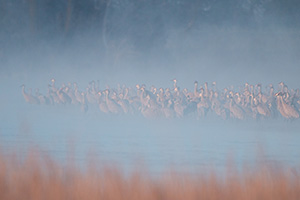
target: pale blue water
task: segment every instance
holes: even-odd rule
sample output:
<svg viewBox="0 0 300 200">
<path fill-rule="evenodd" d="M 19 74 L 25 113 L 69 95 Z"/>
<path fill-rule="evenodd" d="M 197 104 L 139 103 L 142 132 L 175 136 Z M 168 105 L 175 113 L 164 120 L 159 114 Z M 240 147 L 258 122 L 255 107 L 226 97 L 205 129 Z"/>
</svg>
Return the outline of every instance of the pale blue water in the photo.
<svg viewBox="0 0 300 200">
<path fill-rule="evenodd" d="M 21 155 L 25 155 L 27 148 L 36 147 L 50 155 L 59 162 L 65 163 L 66 159 L 73 159 L 79 165 L 85 165 L 90 159 L 102 162 L 113 162 L 121 167 L 132 169 L 138 164 L 142 163 L 151 171 L 157 172 L 170 168 L 181 170 L 199 170 L 213 166 L 217 169 L 225 169 L 229 160 L 234 160 L 240 167 L 245 163 L 254 164 L 260 159 L 283 164 L 292 167 L 300 164 L 300 120 L 288 121 L 282 119 L 258 121 L 215 120 L 211 119 L 201 120 L 190 119 L 158 120 L 149 120 L 136 116 L 115 116 L 102 114 L 95 108 L 90 107 L 89 113 L 83 114 L 77 106 L 41 106 L 26 104 L 21 93 L 20 82 L 2 79 L 1 111 L 0 118 L 0 143 L 3 153 L 15 151 Z"/>
</svg>

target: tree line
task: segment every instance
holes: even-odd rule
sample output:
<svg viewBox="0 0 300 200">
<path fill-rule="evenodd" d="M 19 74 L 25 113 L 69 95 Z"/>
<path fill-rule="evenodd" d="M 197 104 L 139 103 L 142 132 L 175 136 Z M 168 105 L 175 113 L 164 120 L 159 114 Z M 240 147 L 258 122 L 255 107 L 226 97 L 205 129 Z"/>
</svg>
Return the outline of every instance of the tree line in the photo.
<svg viewBox="0 0 300 200">
<path fill-rule="evenodd" d="M 245 28 L 253 28 L 271 26 L 280 26 L 292 28 L 300 28 L 300 1 L 296 0 L 228 0 L 226 1 L 220 0 L 118 0 L 15 0 L 0 0 L 0 32 L 1 40 L 8 37 L 11 39 L 21 39 L 25 37 L 34 37 L 49 38 L 58 36 L 68 37 L 84 31 L 92 31 L 103 36 L 107 35 L 117 38 L 122 35 L 130 36 L 136 38 L 137 42 L 147 41 L 152 38 L 158 38 L 163 35 L 164 30 L 175 27 L 187 30 L 204 27 L 207 25 L 219 27 L 228 26 L 235 26 Z"/>
</svg>

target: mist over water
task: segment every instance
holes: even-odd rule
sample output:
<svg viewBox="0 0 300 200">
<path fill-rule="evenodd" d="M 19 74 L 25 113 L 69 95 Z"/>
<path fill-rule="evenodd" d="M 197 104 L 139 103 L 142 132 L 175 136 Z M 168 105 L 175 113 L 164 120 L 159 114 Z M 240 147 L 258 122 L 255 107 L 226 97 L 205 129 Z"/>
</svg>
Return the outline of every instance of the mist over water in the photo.
<svg viewBox="0 0 300 200">
<path fill-rule="evenodd" d="M 300 147 L 299 120 L 289 121 L 282 118 L 271 120 L 251 120 L 241 121 L 212 118 L 197 120 L 192 117 L 180 119 L 145 119 L 140 116 L 118 116 L 102 114 L 97 107 L 90 106 L 87 113 L 82 113 L 78 107 L 70 105 L 48 106 L 27 104 L 22 95 L 20 85 L 25 84 L 27 88 L 38 89 L 45 95 L 51 79 L 55 77 L 57 85 L 77 82 L 80 90 L 84 91 L 90 81 L 99 79 L 100 89 L 116 88 L 118 84 L 134 88 L 136 84 L 146 84 L 147 88 L 153 85 L 159 88 L 172 87 L 172 79 L 176 78 L 181 89 L 187 88 L 192 92 L 194 80 L 200 84 L 216 82 L 219 90 L 233 85 L 236 91 L 247 82 L 253 84 L 262 83 L 264 91 L 266 85 L 272 83 L 277 91 L 279 81 L 283 81 L 290 89 L 300 88 L 299 76 L 300 72 L 300 31 L 298 22 L 294 20 L 297 16 L 290 5 L 290 16 L 283 14 L 285 10 L 275 7 L 277 1 L 261 1 L 260 5 L 240 2 L 241 7 L 233 11 L 235 18 L 220 11 L 222 6 L 204 1 L 199 5 L 191 2 L 166 9 L 158 3 L 126 1 L 122 3 L 115 0 L 108 4 L 99 0 L 92 6 L 80 7 L 77 1 L 73 1 L 69 24 L 67 27 L 67 5 L 57 1 L 55 6 L 48 8 L 46 3 L 36 3 L 34 15 L 30 15 L 28 2 L 10 4 L 0 1 L 2 10 L 0 42 L 0 91 L 2 92 L 0 102 L 0 145 L 4 151 L 17 151 L 21 153 L 29 147 L 37 145 L 43 150 L 63 162 L 74 147 L 75 160 L 84 164 L 87 153 L 105 161 L 115 161 L 121 165 L 130 166 L 141 160 L 151 169 L 158 171 L 171 165 L 182 169 L 195 169 L 212 165 L 222 168 L 226 165 L 228 157 L 232 156 L 240 165 L 245 162 L 254 163 L 262 148 L 264 158 L 270 161 L 281 162 L 289 166 L 299 165 Z M 201 9 L 190 16 L 186 12 L 193 7 Z M 223 8 L 230 12 L 230 4 Z"/>
</svg>

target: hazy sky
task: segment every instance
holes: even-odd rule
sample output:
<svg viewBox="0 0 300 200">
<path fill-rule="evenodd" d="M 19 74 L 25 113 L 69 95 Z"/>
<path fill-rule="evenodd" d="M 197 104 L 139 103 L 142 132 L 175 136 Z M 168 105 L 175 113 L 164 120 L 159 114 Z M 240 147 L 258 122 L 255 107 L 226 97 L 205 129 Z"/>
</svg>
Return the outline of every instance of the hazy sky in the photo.
<svg viewBox="0 0 300 200">
<path fill-rule="evenodd" d="M 73 0 L 70 5 L 57 0 L 55 4 L 45 0 L 29 4 L 26 0 L 22 3 L 1 1 L 2 10 L 0 50 L 1 71 L 7 75 L 14 75 L 24 82 L 42 82 L 47 83 L 53 76 L 64 82 L 82 80 L 90 81 L 100 79 L 103 84 L 112 84 L 123 83 L 134 84 L 144 82 L 150 85 L 157 85 L 168 86 L 171 79 L 176 77 L 183 86 L 188 87 L 197 79 L 200 83 L 216 81 L 224 87 L 232 84 L 241 86 L 246 81 L 250 83 L 276 84 L 282 81 L 293 87 L 300 87 L 298 77 L 300 73 L 300 37 L 297 22 L 292 20 L 296 17 L 293 6 L 287 3 L 286 7 L 278 8 L 280 1 L 259 1 L 255 2 L 236 0 L 238 7 L 234 7 L 230 2 L 223 4 L 218 1 L 209 2 L 205 1 L 181 1 L 176 4 L 168 3 L 169 8 L 155 1 L 138 2 L 134 1 L 122 1 L 112 0 L 107 3 L 100 1 L 87 1 L 85 5 Z"/>
</svg>

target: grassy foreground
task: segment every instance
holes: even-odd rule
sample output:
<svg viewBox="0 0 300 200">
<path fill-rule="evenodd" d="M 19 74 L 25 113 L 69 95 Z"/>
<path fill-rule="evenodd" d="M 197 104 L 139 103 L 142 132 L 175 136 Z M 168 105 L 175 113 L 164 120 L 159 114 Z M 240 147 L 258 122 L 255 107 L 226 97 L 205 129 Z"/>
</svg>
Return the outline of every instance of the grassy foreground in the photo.
<svg viewBox="0 0 300 200">
<path fill-rule="evenodd" d="M 195 175 L 185 173 L 171 172 L 167 172 L 159 177 L 153 177 L 143 170 L 134 170 L 130 175 L 126 175 L 116 168 L 92 165 L 85 170 L 80 170 L 70 163 L 63 166 L 57 163 L 47 156 L 40 153 L 33 152 L 24 158 L 20 159 L 14 155 L 6 156 L 0 155 L 0 199 L 27 199 L 48 200 L 70 199 L 74 200 L 81 199 L 93 199 L 118 200 L 122 199 L 135 200 L 150 200 L 155 199 L 168 200 L 197 199 L 212 200 L 216 199 L 229 200 L 237 199 L 242 200 L 255 200 L 253 199 L 273 200 L 300 199 L 300 176 L 299 169 L 290 169 L 286 170 L 281 167 L 270 166 L 260 166 L 255 169 L 244 169 L 242 173 L 235 172 L 234 167 L 229 167 L 228 172 L 225 176 L 221 178 L 212 171 Z"/>
</svg>

